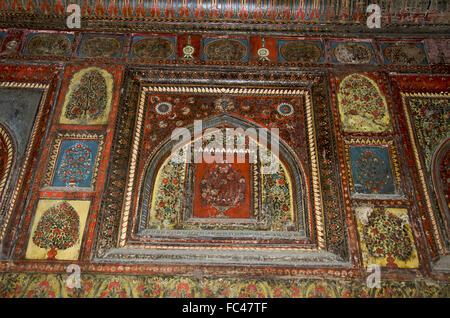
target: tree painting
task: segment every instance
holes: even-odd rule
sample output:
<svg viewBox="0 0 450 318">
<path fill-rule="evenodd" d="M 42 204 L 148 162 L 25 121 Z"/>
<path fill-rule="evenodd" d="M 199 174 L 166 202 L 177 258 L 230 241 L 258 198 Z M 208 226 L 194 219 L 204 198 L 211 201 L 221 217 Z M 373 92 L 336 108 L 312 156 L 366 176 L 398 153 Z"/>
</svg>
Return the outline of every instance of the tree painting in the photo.
<svg viewBox="0 0 450 318">
<path fill-rule="evenodd" d="M 105 111 L 107 104 L 107 88 L 105 79 L 99 71 L 93 70 L 84 75 L 72 93 L 66 109 L 65 116 L 70 119 L 80 119 L 84 120 L 89 119 L 97 119 L 101 117 Z"/>
<path fill-rule="evenodd" d="M 64 250 L 74 246 L 78 239 L 79 234 L 80 220 L 78 215 L 74 208 L 66 201 L 62 201 L 52 207 L 44 212 L 38 223 L 32 239 L 33 239 L 34 244 L 42 248 L 51 250 L 47 254 L 49 259 L 55 259 L 58 250 Z"/>
</svg>

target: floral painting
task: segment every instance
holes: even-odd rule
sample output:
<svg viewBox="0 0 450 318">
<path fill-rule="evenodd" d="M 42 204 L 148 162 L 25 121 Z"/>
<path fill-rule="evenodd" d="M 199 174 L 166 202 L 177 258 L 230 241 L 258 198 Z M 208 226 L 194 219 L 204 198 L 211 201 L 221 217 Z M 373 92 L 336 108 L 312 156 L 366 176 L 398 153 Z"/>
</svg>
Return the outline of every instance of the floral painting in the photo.
<svg viewBox="0 0 450 318">
<path fill-rule="evenodd" d="M 338 102 L 341 121 L 343 131 L 348 132 L 372 132 L 377 133 L 391 130 L 391 124 L 388 110 L 386 100 L 376 82 L 370 78 L 361 74 L 355 73 L 349 75 L 342 80 L 339 86 L 338 97 Z"/>
<path fill-rule="evenodd" d="M 355 209 L 359 234 L 361 243 L 361 250 L 364 263 L 366 267 L 372 264 L 392 268 L 417 268 L 419 265 L 417 253 L 408 216 L 408 210 L 400 208 L 391 208 L 362 206 Z"/>
</svg>

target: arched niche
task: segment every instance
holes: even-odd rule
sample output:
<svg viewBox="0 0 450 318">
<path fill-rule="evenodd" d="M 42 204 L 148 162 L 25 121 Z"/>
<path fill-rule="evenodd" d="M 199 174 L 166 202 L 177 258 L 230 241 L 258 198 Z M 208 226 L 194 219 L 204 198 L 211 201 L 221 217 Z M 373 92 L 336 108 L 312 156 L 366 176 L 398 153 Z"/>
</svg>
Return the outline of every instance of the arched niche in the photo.
<svg viewBox="0 0 450 318">
<path fill-rule="evenodd" d="M 246 185 L 251 186 L 252 190 L 250 195 L 252 199 L 248 215 L 231 217 L 231 212 L 218 213 L 209 218 L 197 213 L 199 206 L 197 193 L 202 193 L 197 181 L 202 176 L 198 166 L 203 165 L 202 169 L 208 173 L 214 165 L 223 166 L 228 163 L 218 164 L 188 163 L 172 162 L 172 149 L 178 142 L 170 139 L 162 143 L 153 153 L 146 164 L 140 186 L 140 197 L 138 207 L 137 231 L 198 230 L 253 231 L 275 231 L 290 232 L 295 235 L 305 236 L 309 234 L 306 224 L 311 211 L 310 195 L 305 170 L 297 155 L 284 141 L 273 135 L 270 130 L 266 130 L 267 134 L 258 134 L 257 140 L 251 136 L 246 140 L 250 143 L 251 138 L 257 145 L 257 151 L 272 151 L 272 147 L 263 147 L 273 141 L 278 140 L 279 169 L 273 173 L 261 173 L 261 164 L 262 160 L 260 156 L 252 166 L 247 159 L 243 166 L 234 165 L 231 170 L 246 170 L 245 165 L 249 165 L 249 172 L 246 176 Z M 261 127 L 244 119 L 228 114 L 221 114 L 202 121 L 202 133 L 206 132 L 212 128 L 216 128 L 223 131 L 229 128 L 247 131 L 252 128 L 258 132 Z M 160 207 L 171 213 L 172 221 L 165 218 L 155 221 L 157 212 Z M 161 191 L 169 192 L 173 200 L 160 200 Z M 221 178 L 216 175 L 210 183 L 214 192 L 214 182 L 220 182 Z M 186 128 L 194 137 L 194 125 Z M 171 176 L 167 175 L 167 165 L 171 165 Z M 270 184 L 275 182 L 279 183 L 270 190 Z M 279 199 L 284 192 L 284 201 Z M 196 139 L 192 138 L 189 142 L 194 143 Z M 281 215 L 281 221 L 275 219 Z M 290 203 L 283 205 L 280 201 Z M 283 190 L 278 192 L 272 189 Z"/>
<path fill-rule="evenodd" d="M 369 77 L 358 73 L 353 73 L 343 78 L 339 85 L 338 94 L 337 96 L 342 128 L 344 132 L 366 132 L 377 133 L 392 130 L 386 99 L 382 93 L 377 83 Z"/>
<path fill-rule="evenodd" d="M 108 71 L 99 67 L 89 67 L 79 71 L 72 76 L 67 92 L 65 96 L 59 123 L 64 124 L 75 124 L 94 125 L 107 123 L 109 116 L 112 100 L 114 82 L 113 77 Z"/>
<path fill-rule="evenodd" d="M 446 231 L 446 235 L 447 239 L 450 235 L 450 214 L 449 210 L 450 198 L 450 138 L 447 138 L 439 144 L 436 148 L 433 155 L 432 168 L 432 176 L 433 184 L 435 191 L 441 215 L 445 228 L 441 230 Z"/>
<path fill-rule="evenodd" d="M 15 142 L 8 128 L 0 122 L 0 212 L 6 202 L 8 185 L 12 172 L 16 158 L 15 148 L 16 150 Z"/>
</svg>

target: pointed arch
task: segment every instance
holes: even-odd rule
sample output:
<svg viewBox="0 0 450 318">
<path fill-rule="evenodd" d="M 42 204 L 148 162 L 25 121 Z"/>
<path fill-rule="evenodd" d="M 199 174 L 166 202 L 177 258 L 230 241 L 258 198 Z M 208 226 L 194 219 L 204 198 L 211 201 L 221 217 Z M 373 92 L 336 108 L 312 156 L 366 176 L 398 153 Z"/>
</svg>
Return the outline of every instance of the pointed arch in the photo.
<svg viewBox="0 0 450 318">
<path fill-rule="evenodd" d="M 15 150 L 16 149 L 15 142 L 8 128 L 0 122 L 0 208 L 2 208 L 5 203 L 6 199 L 6 194 L 10 178 L 14 165 L 16 159 L 16 155 Z"/>
<path fill-rule="evenodd" d="M 218 226 L 222 229 L 241 229 L 252 230 L 261 229 L 281 231 L 296 231 L 304 235 L 309 234 L 307 219 L 310 217 L 311 209 L 310 194 L 305 170 L 302 163 L 296 154 L 283 140 L 279 138 L 279 152 L 277 156 L 280 162 L 279 169 L 273 174 L 262 174 L 260 170 L 251 175 L 252 190 L 257 191 L 252 193 L 252 200 L 253 218 L 260 221 L 252 221 L 236 218 L 232 222 L 226 221 L 227 225 Z M 180 229 L 180 223 L 185 223 L 181 228 L 188 229 L 200 228 L 193 225 L 196 220 L 194 213 L 195 207 L 193 206 L 195 200 L 193 180 L 197 176 L 194 167 L 195 163 L 171 163 L 171 152 L 177 141 L 168 139 L 164 142 L 153 152 L 146 164 L 139 188 L 141 195 L 139 200 L 137 230 L 142 231 L 148 229 L 154 220 L 154 214 L 160 204 L 169 211 L 173 213 L 174 223 L 167 221 L 165 226 L 152 224 L 154 229 Z M 202 121 L 202 132 L 215 127 L 219 129 L 234 128 L 240 128 L 244 130 L 265 128 L 254 123 L 231 114 L 219 114 Z M 277 215 L 281 215 L 283 210 L 290 210 L 283 216 L 292 215 L 291 223 L 288 217 L 284 226 L 280 226 L 280 222 L 272 228 L 265 222 L 272 218 L 271 225 L 275 224 L 273 218 Z M 257 142 L 262 140 L 262 144 L 269 145 L 271 140 L 279 137 L 272 136 L 271 132 L 267 129 L 267 137 L 260 134 Z M 174 191 L 173 200 L 158 200 L 157 195 L 163 191 Z M 275 179 L 280 185 L 276 189 L 284 189 L 275 195 L 274 191 L 266 189 Z M 289 201 L 290 205 L 277 204 L 280 196 Z M 193 136 L 194 124 L 186 128 Z M 201 224 L 200 229 L 210 228 L 207 222 Z M 260 161 L 254 166 L 261 169 Z M 254 136 L 245 135 L 250 138 Z M 257 149 L 267 149 L 262 147 Z"/>
<path fill-rule="evenodd" d="M 433 184 L 444 225 L 442 230 L 446 232 L 445 237 L 450 237 L 450 213 L 449 209 L 450 203 L 450 138 L 446 138 L 436 148 L 433 155 L 432 168 L 432 178 Z"/>
</svg>

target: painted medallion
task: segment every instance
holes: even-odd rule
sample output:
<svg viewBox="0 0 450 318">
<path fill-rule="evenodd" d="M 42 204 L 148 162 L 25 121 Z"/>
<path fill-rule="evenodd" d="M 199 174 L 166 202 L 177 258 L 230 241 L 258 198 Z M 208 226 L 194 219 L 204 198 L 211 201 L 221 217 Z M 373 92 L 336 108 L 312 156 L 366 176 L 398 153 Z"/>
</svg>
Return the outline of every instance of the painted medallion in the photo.
<svg viewBox="0 0 450 318">
<path fill-rule="evenodd" d="M 322 51 L 319 45 L 315 43 L 303 41 L 288 41 L 280 46 L 279 52 L 283 59 L 289 62 L 318 62 L 322 57 Z"/>
<path fill-rule="evenodd" d="M 386 46 L 383 51 L 385 57 L 388 62 L 392 64 L 406 64 L 410 65 L 419 64 L 423 64 L 426 60 L 425 52 L 418 45 L 411 43 L 391 43 Z"/>
<path fill-rule="evenodd" d="M 82 54 L 88 57 L 115 57 L 121 52 L 122 46 L 121 42 L 117 39 L 112 37 L 95 37 L 87 39 L 83 42 L 81 46 L 81 50 Z"/>
<path fill-rule="evenodd" d="M 174 45 L 170 40 L 163 38 L 145 38 L 136 41 L 132 46 L 131 50 L 134 55 L 139 58 L 156 59 L 165 59 L 170 57 L 173 53 L 174 49 Z"/>
<path fill-rule="evenodd" d="M 59 56 L 67 54 L 69 51 L 71 46 L 71 42 L 68 37 L 60 34 L 40 34 L 32 37 L 29 41 L 27 47 L 28 52 L 32 55 L 49 56 Z"/>
<path fill-rule="evenodd" d="M 245 45 L 241 42 L 236 40 L 224 39 L 218 39 L 220 40 L 215 40 L 208 43 L 205 47 L 205 54 L 207 58 L 211 60 L 226 61 L 239 61 L 243 59 L 247 54 L 247 49 Z"/>
<path fill-rule="evenodd" d="M 333 54 L 336 60 L 341 63 L 354 64 L 367 64 L 371 62 L 373 55 L 370 49 L 366 45 L 359 43 L 348 42 L 342 43 L 336 45 L 333 50 Z"/>
</svg>

